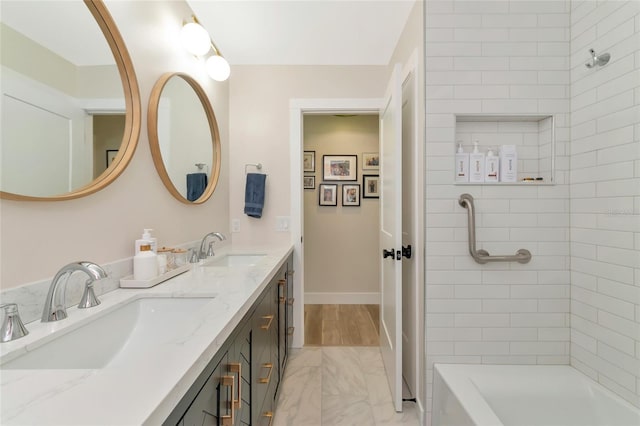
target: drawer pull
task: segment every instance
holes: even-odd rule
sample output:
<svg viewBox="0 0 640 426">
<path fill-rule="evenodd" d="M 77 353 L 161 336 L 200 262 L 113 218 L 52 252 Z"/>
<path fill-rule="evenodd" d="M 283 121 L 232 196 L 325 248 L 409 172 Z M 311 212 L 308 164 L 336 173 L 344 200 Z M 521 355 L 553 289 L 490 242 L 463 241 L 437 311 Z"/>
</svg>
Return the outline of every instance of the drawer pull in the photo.
<svg viewBox="0 0 640 426">
<path fill-rule="evenodd" d="M 269 421 L 268 426 L 271 426 L 272 424 L 274 415 L 273 412 L 269 411 L 268 411 L 263 414 L 263 417 L 269 418 Z"/>
<path fill-rule="evenodd" d="M 268 322 L 267 323 L 262 325 L 261 328 L 262 329 L 266 331 L 268 331 L 269 330 L 275 316 L 274 314 L 270 315 L 262 316 L 262 318 L 268 320 Z"/>
<path fill-rule="evenodd" d="M 228 366 L 230 372 L 236 373 L 237 381 L 237 399 L 234 398 L 233 404 L 237 409 L 241 408 L 241 404 L 242 392 L 241 388 L 242 378 L 242 365 L 239 361 L 238 363 L 229 363 Z"/>
<path fill-rule="evenodd" d="M 293 326 L 287 328 L 287 335 L 292 336 L 294 333 L 295 327 Z"/>
<path fill-rule="evenodd" d="M 258 381 L 259 383 L 264 384 L 268 384 L 270 380 L 273 369 L 273 364 L 271 363 L 265 363 L 263 364 L 263 368 L 265 368 L 270 369 L 266 378 L 259 378 Z"/>
<path fill-rule="evenodd" d="M 287 302 L 288 305 L 293 305 L 295 300 L 295 298 L 289 298 Z"/>
<path fill-rule="evenodd" d="M 235 381 L 233 376 L 221 376 L 221 386 L 227 387 L 231 387 L 231 401 L 228 402 L 229 414 L 220 416 L 222 426 L 233 426 L 234 422 L 234 404 L 233 400 L 234 390 L 234 381 Z"/>
</svg>

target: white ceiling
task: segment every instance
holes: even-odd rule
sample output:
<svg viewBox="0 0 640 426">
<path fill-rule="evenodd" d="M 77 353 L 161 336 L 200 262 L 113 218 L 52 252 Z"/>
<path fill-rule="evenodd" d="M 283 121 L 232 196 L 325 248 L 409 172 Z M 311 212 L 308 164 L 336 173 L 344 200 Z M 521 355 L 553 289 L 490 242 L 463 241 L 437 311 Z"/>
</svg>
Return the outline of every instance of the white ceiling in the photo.
<svg viewBox="0 0 640 426">
<path fill-rule="evenodd" d="M 232 65 L 250 64 L 273 65 L 387 65 L 406 22 L 415 0 L 198 0 L 187 0 L 199 21 L 209 32 L 213 40 L 223 54 Z"/>
</svg>

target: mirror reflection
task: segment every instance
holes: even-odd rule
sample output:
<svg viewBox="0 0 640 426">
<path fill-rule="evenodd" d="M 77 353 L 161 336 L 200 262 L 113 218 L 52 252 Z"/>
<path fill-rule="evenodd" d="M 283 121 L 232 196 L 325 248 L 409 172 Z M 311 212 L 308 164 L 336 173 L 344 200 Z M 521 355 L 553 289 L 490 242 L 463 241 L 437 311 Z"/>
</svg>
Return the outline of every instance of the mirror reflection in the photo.
<svg viewBox="0 0 640 426">
<path fill-rule="evenodd" d="M 210 197 L 217 183 L 220 161 L 218 128 L 213 110 L 204 91 L 198 83 L 188 75 L 180 73 L 167 73 L 159 79 L 152 92 L 149 108 L 149 137 L 153 159 L 160 176 L 168 190 L 179 200 L 186 203 L 202 203 Z"/>
<path fill-rule="evenodd" d="M 93 192 L 87 188 L 93 182 L 100 181 L 115 168 L 124 156 L 132 129 L 127 120 L 127 96 L 121 75 L 110 46 L 93 14 L 99 15 L 107 28 L 115 49 L 124 47 L 116 28 L 101 1 L 85 4 L 82 0 L 43 1 L 1 0 L 0 5 L 0 68 L 1 74 L 0 189 L 4 198 L 34 199 L 74 198 L 68 194 Z"/>
</svg>

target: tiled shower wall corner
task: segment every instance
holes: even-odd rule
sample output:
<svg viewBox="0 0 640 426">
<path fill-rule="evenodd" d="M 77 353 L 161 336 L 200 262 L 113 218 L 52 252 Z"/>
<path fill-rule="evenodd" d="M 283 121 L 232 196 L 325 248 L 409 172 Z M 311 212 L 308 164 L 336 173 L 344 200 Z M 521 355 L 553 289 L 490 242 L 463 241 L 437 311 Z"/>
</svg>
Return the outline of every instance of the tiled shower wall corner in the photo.
<svg viewBox="0 0 640 426">
<path fill-rule="evenodd" d="M 571 364 L 622 397 L 640 407 L 640 1 L 581 1 L 572 0 L 571 5 L 571 172 L 570 176 L 571 220 Z M 611 53 L 611 60 L 606 66 L 589 69 L 584 65 L 591 47 L 598 53 Z"/>
<path fill-rule="evenodd" d="M 427 410 L 431 411 L 433 362 L 478 363 L 568 364 L 570 339 L 569 193 L 568 176 L 569 164 L 570 0 L 542 1 L 427 1 L 426 6 L 426 176 Z M 455 114 L 502 114 L 553 115 L 555 120 L 556 150 L 556 185 L 514 186 L 486 185 L 454 185 Z M 457 204 L 461 193 L 471 193 L 475 198 L 478 247 L 495 254 L 513 254 L 522 247 L 530 250 L 534 257 L 529 264 L 507 263 L 476 264 L 468 253 L 467 211 Z"/>
</svg>

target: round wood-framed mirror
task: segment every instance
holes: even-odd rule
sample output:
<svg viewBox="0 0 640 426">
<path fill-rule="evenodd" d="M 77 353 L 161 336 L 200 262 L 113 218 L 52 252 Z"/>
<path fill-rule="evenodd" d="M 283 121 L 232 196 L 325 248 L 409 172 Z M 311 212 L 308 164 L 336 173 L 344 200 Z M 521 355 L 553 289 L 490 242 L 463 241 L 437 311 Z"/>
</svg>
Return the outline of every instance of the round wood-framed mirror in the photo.
<svg viewBox="0 0 640 426">
<path fill-rule="evenodd" d="M 152 89 L 148 107 L 148 136 L 154 164 L 162 181 L 169 192 L 178 200 L 186 204 L 202 204 L 210 198 L 218 183 L 221 160 L 219 131 L 214 111 L 204 90 L 189 74 L 168 72 L 161 76 Z"/>
<path fill-rule="evenodd" d="M 39 201 L 67 200 L 86 196 L 102 189 L 111 183 L 123 172 L 135 152 L 141 127 L 141 104 L 138 84 L 132 62 L 123 39 L 112 17 L 102 0 L 55 1 L 43 2 L 35 9 L 28 1 L 4 0 L 1 26 L 3 55 L 2 62 L 2 153 L 0 199 Z M 7 84 L 6 78 L 16 85 Z M 96 145 L 96 139 L 103 141 Z"/>
</svg>

